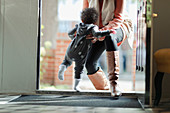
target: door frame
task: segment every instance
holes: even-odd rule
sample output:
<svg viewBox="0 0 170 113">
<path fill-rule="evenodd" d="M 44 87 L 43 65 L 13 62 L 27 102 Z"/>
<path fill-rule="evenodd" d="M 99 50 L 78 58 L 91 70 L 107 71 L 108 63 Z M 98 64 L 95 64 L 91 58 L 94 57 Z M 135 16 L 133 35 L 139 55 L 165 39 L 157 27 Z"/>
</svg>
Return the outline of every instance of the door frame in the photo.
<svg viewBox="0 0 170 113">
<path fill-rule="evenodd" d="M 143 102 L 144 105 L 150 105 L 152 104 L 150 100 L 151 99 L 150 94 L 151 96 L 151 83 L 150 85 L 151 79 L 151 75 L 150 71 L 151 65 L 151 26 L 149 25 L 150 21 L 149 19 L 150 19 L 151 8 L 149 6 L 148 8 L 150 1 L 148 0 L 141 0 L 137 2 L 138 7 L 138 11 L 137 12 L 139 17 L 137 17 L 137 25 L 138 25 L 139 21 L 138 20 L 142 20 L 143 18 L 145 22 L 141 24 L 143 25 L 146 26 L 145 32 L 147 33 L 143 34 L 146 36 L 146 46 L 145 50 L 146 49 L 145 66 L 144 70 L 145 82 L 145 91 Z M 137 67 L 136 70 L 138 71 L 142 71 L 142 64 L 141 67 L 139 63 L 138 63 L 136 67 Z M 143 38 L 140 34 L 140 32 L 144 32 L 143 31 L 139 31 L 139 34 L 137 40 L 141 40 Z M 140 54 L 139 57 L 141 57 Z M 138 27 L 137 30 L 138 32 Z M 141 25 L 140 23 L 139 25 L 140 25 Z M 140 28 L 141 26 L 139 26 Z M 141 61 L 137 61 L 139 62 Z"/>
<path fill-rule="evenodd" d="M 36 85 L 37 83 L 36 89 L 37 89 L 36 93 L 39 94 L 52 94 L 69 95 L 90 95 L 107 96 L 111 94 L 108 92 L 95 91 L 85 92 L 66 91 L 52 90 L 54 91 L 49 90 L 51 91 L 45 90 L 40 90 L 39 87 L 40 79 L 39 81 L 40 77 L 40 48 L 41 32 L 41 21 L 42 15 L 41 17 L 42 11 L 42 0 L 39 0 L 39 18 L 38 23 L 39 21 L 38 26 L 38 43 L 37 50 L 38 48 L 37 55 L 37 78 L 36 83 L 37 81 Z M 151 28 L 147 28 L 146 31 L 146 56 L 147 56 L 149 57 L 146 57 L 145 75 L 145 92 L 144 96 L 143 94 L 133 92 L 133 91 L 129 93 L 125 93 L 122 95 L 129 96 L 138 96 L 136 97 L 140 96 L 144 97 L 144 103 L 142 104 L 149 105 L 150 105 L 150 51 L 151 53 L 150 49 L 151 45 L 150 46 L 151 36 Z M 143 99 L 142 100 L 143 102 Z"/>
<path fill-rule="evenodd" d="M 39 6 L 38 11 L 38 34 L 37 41 L 38 39 L 37 44 L 37 75 L 36 84 L 36 88 L 38 91 L 40 84 L 39 85 L 40 82 L 40 48 L 41 34 L 41 25 L 42 11 L 42 0 L 39 0 L 38 8 Z"/>
</svg>

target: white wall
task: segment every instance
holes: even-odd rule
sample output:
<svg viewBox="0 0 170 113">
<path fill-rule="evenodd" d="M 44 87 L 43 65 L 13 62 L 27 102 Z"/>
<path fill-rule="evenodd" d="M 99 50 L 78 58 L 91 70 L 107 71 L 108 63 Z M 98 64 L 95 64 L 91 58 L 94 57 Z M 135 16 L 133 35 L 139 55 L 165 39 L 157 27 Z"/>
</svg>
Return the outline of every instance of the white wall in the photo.
<svg viewBox="0 0 170 113">
<path fill-rule="evenodd" d="M 38 22 L 38 0 L 0 0 L 0 7 L 1 11 L 0 20 L 0 86 L 1 84 L 0 91 L 2 93 L 30 93 L 35 91 L 36 87 L 36 70 L 37 50 Z"/>
</svg>

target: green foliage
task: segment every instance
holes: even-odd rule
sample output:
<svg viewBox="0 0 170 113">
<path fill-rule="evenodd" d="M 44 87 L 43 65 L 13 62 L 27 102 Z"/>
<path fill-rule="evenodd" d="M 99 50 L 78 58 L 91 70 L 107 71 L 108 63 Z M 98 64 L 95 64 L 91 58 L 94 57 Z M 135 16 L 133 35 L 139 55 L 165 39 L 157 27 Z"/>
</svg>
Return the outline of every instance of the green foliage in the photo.
<svg viewBox="0 0 170 113">
<path fill-rule="evenodd" d="M 40 48 L 40 80 L 44 79 L 43 78 L 43 74 L 47 71 L 41 67 L 44 66 L 46 66 L 44 67 L 48 66 L 48 63 L 44 62 L 43 63 L 44 59 L 45 55 L 46 57 L 47 51 L 45 50 L 50 49 L 51 49 L 52 45 L 53 44 L 49 41 L 45 41 L 44 44 L 46 46 L 43 47 L 42 45 Z M 46 27 L 44 25 L 41 25 L 41 29 L 42 30 Z M 43 32 L 41 30 L 41 37 L 43 36 Z"/>
<path fill-rule="evenodd" d="M 58 0 L 58 2 L 61 2 L 65 4 L 65 2 L 68 0 Z M 79 0 L 72 0 L 73 3 L 75 3 Z"/>
<path fill-rule="evenodd" d="M 56 85 L 56 86 L 48 84 L 41 84 L 40 87 L 40 89 L 47 89 L 45 90 L 50 89 L 54 89 L 52 90 L 59 89 L 64 90 L 65 89 L 69 89 L 71 88 L 67 85 Z"/>
<path fill-rule="evenodd" d="M 147 8 L 146 17 L 147 23 L 147 27 L 151 27 L 151 6 L 152 0 L 147 0 Z"/>
<path fill-rule="evenodd" d="M 44 25 L 41 24 L 41 38 L 43 35 L 42 29 L 44 29 Z"/>
<path fill-rule="evenodd" d="M 134 3 L 138 0 L 131 0 L 132 3 Z"/>
<path fill-rule="evenodd" d="M 52 42 L 50 41 L 46 41 L 45 40 L 44 45 L 46 49 L 51 49 L 52 46 Z"/>
</svg>

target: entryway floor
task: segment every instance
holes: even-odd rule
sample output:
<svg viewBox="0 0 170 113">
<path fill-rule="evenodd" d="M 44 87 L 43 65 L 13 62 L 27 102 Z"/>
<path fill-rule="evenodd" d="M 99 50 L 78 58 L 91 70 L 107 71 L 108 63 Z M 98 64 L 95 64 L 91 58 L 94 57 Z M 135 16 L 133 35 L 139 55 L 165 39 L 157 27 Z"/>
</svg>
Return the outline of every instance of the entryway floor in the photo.
<svg viewBox="0 0 170 113">
<path fill-rule="evenodd" d="M 38 105 L 32 104 L 29 105 L 19 104 L 11 102 L 11 101 L 16 99 L 21 96 L 19 95 L 0 95 L 0 113 L 170 113 L 170 107 L 167 106 L 167 102 L 165 106 L 162 106 L 164 105 L 160 103 L 161 106 L 159 107 L 160 106 L 153 108 L 152 106 L 152 108 L 150 107 L 142 109 L 143 108 L 129 108 L 111 107 L 92 107 L 94 106 L 88 107 L 72 106 L 68 106 L 48 105 Z M 42 100 L 38 100 L 45 103 L 47 102 L 43 100 Z M 26 103 L 28 102 L 29 104 L 29 101 L 26 101 Z"/>
</svg>

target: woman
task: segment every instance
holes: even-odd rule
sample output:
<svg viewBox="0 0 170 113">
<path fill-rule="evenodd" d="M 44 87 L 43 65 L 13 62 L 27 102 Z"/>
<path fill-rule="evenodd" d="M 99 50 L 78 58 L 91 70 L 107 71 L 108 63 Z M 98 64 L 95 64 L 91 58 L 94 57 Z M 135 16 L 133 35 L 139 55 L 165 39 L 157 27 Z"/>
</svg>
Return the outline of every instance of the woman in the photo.
<svg viewBox="0 0 170 113">
<path fill-rule="evenodd" d="M 119 76 L 119 55 L 118 46 L 127 38 L 126 33 L 128 32 L 126 26 L 123 25 L 124 20 L 123 17 L 124 0 L 83 0 L 83 9 L 90 7 L 93 7 L 97 10 L 99 14 L 99 18 L 97 24 L 99 26 L 100 30 L 109 30 L 111 29 L 116 31 L 116 34 L 112 34 L 112 36 L 108 36 L 100 38 L 93 44 L 91 49 L 88 55 L 86 65 L 87 73 L 89 78 L 92 82 L 96 89 L 98 89 L 103 90 L 108 89 L 107 81 L 105 78 L 104 72 L 98 67 L 97 66 L 97 62 L 102 53 L 106 50 L 107 60 L 108 76 L 110 84 L 111 95 L 114 96 L 119 96 L 122 94 L 116 82 Z M 92 37 L 90 35 L 86 37 L 88 38 Z"/>
<path fill-rule="evenodd" d="M 64 73 L 68 67 L 72 64 L 73 60 L 75 62 L 74 73 L 75 75 L 74 90 L 79 91 L 80 89 L 78 86 L 79 83 L 81 79 L 81 76 L 80 76 L 83 70 L 88 51 L 91 49 L 92 42 L 96 40 L 94 39 L 86 39 L 86 35 L 91 34 L 97 38 L 109 35 L 113 32 L 111 30 L 99 31 L 99 29 L 97 25 L 94 24 L 97 22 L 98 16 L 98 12 L 94 9 L 96 8 L 85 8 L 81 13 L 81 22 L 77 24 L 76 24 L 74 28 L 68 32 L 68 35 L 72 40 L 67 49 L 64 60 L 63 61 L 59 67 L 58 77 L 60 80 L 64 80 Z"/>
</svg>

